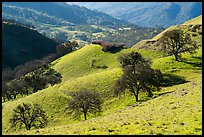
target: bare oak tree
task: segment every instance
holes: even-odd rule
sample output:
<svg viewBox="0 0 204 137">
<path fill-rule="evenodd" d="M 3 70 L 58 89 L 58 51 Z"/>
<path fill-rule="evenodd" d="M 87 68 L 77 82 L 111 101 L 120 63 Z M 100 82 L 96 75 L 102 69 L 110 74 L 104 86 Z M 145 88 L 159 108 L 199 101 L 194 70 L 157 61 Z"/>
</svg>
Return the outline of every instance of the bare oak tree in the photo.
<svg viewBox="0 0 204 137">
<path fill-rule="evenodd" d="M 82 113 L 84 115 L 84 119 L 87 120 L 87 117 L 88 113 L 95 114 L 100 114 L 102 107 L 102 100 L 100 94 L 98 93 L 85 90 L 83 91 L 78 92 L 74 92 L 70 95 L 72 96 L 72 100 L 69 100 L 68 105 L 68 109 L 70 109 L 72 114 L 74 114 L 75 117 L 80 117 Z"/>
<path fill-rule="evenodd" d="M 10 119 L 11 127 L 17 127 L 19 124 L 20 128 L 21 128 L 23 124 L 27 130 L 29 130 L 33 127 L 38 128 L 43 128 L 47 123 L 47 117 L 45 113 L 38 104 L 34 104 L 32 107 L 30 104 L 27 104 L 23 103 L 22 105 L 18 105 L 17 108 L 14 109 L 14 113 L 12 118 Z"/>
</svg>

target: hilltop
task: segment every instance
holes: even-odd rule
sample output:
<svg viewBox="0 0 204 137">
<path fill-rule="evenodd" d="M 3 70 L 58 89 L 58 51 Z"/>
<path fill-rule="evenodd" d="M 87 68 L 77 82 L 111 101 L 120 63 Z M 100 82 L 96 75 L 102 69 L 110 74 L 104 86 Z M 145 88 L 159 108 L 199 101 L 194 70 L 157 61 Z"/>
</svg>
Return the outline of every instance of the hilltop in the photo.
<svg viewBox="0 0 204 137">
<path fill-rule="evenodd" d="M 179 25 L 175 25 L 168 28 L 163 31 L 155 36 L 151 39 L 142 40 L 137 43 L 133 46 L 133 48 L 142 49 L 150 49 L 159 50 L 159 47 L 157 47 L 157 43 L 161 36 L 166 32 L 170 30 L 177 29 L 181 29 L 187 31 L 189 31 L 189 34 L 191 34 L 194 40 L 201 44 L 202 36 L 202 16 L 203 15 L 199 16 L 183 23 L 184 24 Z M 197 27 L 199 28 L 196 28 Z"/>
<path fill-rule="evenodd" d="M 182 134 L 202 134 L 202 50 L 201 46 L 194 55 L 186 53 L 182 57 L 186 59 L 185 61 L 176 62 L 173 56 L 163 57 L 161 51 L 145 50 L 133 48 L 124 49 L 116 53 L 103 52 L 101 46 L 92 44 L 91 45 L 87 45 L 80 49 L 64 56 L 52 62 L 52 68 L 53 68 L 62 75 L 62 83 L 52 86 L 16 100 L 2 103 L 2 134 L 9 134 L 77 134 L 75 135 L 84 134 L 106 134 L 104 135 L 113 134 Z M 139 102 L 135 103 L 135 100 L 128 91 L 126 92 L 119 97 L 114 97 L 112 88 L 115 80 L 121 76 L 122 72 L 121 68 L 117 59 L 122 53 L 128 53 L 132 51 L 138 51 L 146 58 L 152 60 L 151 66 L 155 69 L 160 69 L 165 75 L 165 84 L 160 92 L 154 92 L 152 98 L 147 97 L 144 93 L 139 95 Z M 103 113 L 97 117 L 90 115 L 86 121 L 73 119 L 67 112 L 67 100 L 71 91 L 79 91 L 85 89 L 91 90 L 100 93 L 103 98 Z M 27 132 L 23 129 L 19 131 L 15 131 L 9 127 L 9 119 L 12 115 L 12 110 L 19 104 L 24 103 L 39 103 L 45 111 L 47 113 L 49 122 L 46 128 L 40 129 L 33 129 Z M 91 67 L 91 62 L 96 59 L 95 67 Z M 107 66 L 104 68 L 99 66 Z M 202 44 L 200 40 L 198 41 Z"/>
</svg>

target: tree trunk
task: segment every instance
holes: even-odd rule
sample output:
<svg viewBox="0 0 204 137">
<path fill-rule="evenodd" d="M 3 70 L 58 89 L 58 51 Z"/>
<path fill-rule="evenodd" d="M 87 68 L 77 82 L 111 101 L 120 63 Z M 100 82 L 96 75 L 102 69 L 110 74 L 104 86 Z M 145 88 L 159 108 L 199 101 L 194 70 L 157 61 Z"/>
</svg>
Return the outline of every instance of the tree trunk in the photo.
<svg viewBox="0 0 204 137">
<path fill-rule="evenodd" d="M 16 93 L 14 93 L 14 99 L 16 99 Z"/>
<path fill-rule="evenodd" d="M 137 92 L 135 98 L 136 96 L 136 102 L 139 101 Z"/>
<path fill-rule="evenodd" d="M 29 130 L 31 129 L 31 126 L 26 124 L 26 129 Z"/>
<path fill-rule="evenodd" d="M 8 101 L 11 100 L 11 96 L 9 94 L 5 95 L 7 96 Z"/>
<path fill-rule="evenodd" d="M 178 61 L 178 53 L 175 53 L 174 56 L 175 56 L 175 60 Z"/>
<path fill-rule="evenodd" d="M 84 119 L 87 120 L 87 114 L 88 113 L 84 112 Z"/>
<path fill-rule="evenodd" d="M 176 61 L 178 61 L 178 56 L 175 56 Z"/>
<path fill-rule="evenodd" d="M 26 93 L 28 96 L 29 92 L 28 89 L 26 89 Z"/>
<path fill-rule="evenodd" d="M 134 91 L 133 93 L 135 97 L 137 103 L 138 100 L 139 102 L 138 95 L 138 91 L 135 93 Z"/>
</svg>

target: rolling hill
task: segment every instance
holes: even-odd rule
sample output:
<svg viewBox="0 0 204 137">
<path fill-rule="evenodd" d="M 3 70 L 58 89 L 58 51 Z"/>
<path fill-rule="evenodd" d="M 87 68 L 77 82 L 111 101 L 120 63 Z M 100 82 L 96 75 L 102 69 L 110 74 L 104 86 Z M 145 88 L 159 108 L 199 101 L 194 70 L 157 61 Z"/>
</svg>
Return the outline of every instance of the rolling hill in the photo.
<svg viewBox="0 0 204 137">
<path fill-rule="evenodd" d="M 173 25 L 178 25 L 188 20 L 198 16 L 202 14 L 202 2 L 85 2 L 87 3 L 81 2 L 68 2 L 70 3 L 78 5 L 104 12 L 114 17 L 123 19 L 128 21 L 139 26 L 148 27 L 152 27 L 161 26 L 165 28 L 167 28 Z"/>
<path fill-rule="evenodd" d="M 153 39 L 142 40 L 137 43 L 133 46 L 133 48 L 142 49 L 150 49 L 150 48 L 158 50 L 157 43 L 159 39 L 162 35 L 163 34 L 168 31 L 171 30 L 175 29 L 179 29 L 179 28 L 181 29 L 190 31 L 191 36 L 192 34 L 193 39 L 199 43 L 201 43 L 202 39 L 202 15 L 201 15 L 197 17 L 183 23 L 184 24 L 179 25 L 175 25 L 168 28 L 163 31 L 157 35 L 152 38 Z M 198 24 L 200 27 L 198 29 L 194 30 L 192 29 L 197 26 Z"/>
<path fill-rule="evenodd" d="M 58 43 L 57 42 L 46 37 L 36 31 L 23 26 L 9 23 L 2 22 L 2 68 L 8 68 L 6 67 L 14 68 L 19 65 L 21 65 L 29 61 L 31 61 L 35 59 L 39 59 L 53 53 L 56 53 L 56 47 Z"/>
<path fill-rule="evenodd" d="M 163 57 L 161 52 L 149 50 L 140 50 L 133 48 L 124 49 L 116 53 L 103 52 L 101 46 L 97 45 L 87 45 L 80 49 L 64 56 L 52 62 L 52 67 L 58 72 L 62 74 L 62 83 L 52 86 L 32 94 L 16 100 L 2 103 L 2 134 L 18 134 L 22 135 L 27 134 L 45 135 L 56 134 L 66 135 L 69 134 L 83 135 L 102 134 L 107 135 L 128 134 L 132 135 L 145 134 L 150 134 L 159 135 L 164 134 L 201 135 L 202 133 L 202 50 L 202 46 L 197 50 L 198 52 L 191 55 L 187 53 L 181 56 L 187 60 L 185 61 L 176 62 L 172 56 Z M 120 54 L 130 52 L 132 51 L 139 51 L 144 57 L 152 60 L 152 67 L 155 69 L 159 69 L 165 74 L 166 84 L 160 92 L 154 92 L 152 98 L 148 98 L 145 94 L 140 94 L 139 97 L 140 101 L 135 103 L 134 97 L 128 92 L 125 93 L 118 97 L 114 97 L 112 88 L 115 80 L 122 75 L 122 71 L 117 59 Z M 85 89 L 91 90 L 100 93 L 103 98 L 103 113 L 97 117 L 90 115 L 87 120 L 75 120 L 67 112 L 67 100 L 71 91 L 79 91 Z M 19 104 L 24 103 L 39 103 L 45 111 L 47 113 L 49 122 L 45 128 L 41 129 L 31 129 L 29 132 L 23 129 L 15 131 L 14 129 L 10 128 L 9 119 L 12 115 L 12 110 Z M 95 67 L 90 67 L 92 59 L 96 60 Z M 104 65 L 108 67 L 105 69 L 98 67 Z M 202 40 L 198 42 L 202 45 Z"/>
</svg>

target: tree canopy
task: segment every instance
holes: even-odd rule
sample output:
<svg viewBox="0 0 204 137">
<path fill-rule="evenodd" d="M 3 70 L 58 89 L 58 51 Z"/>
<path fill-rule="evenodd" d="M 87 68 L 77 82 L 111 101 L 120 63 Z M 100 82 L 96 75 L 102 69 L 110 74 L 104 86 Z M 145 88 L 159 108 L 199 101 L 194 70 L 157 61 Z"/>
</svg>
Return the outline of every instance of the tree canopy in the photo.
<svg viewBox="0 0 204 137">
<path fill-rule="evenodd" d="M 115 81 L 114 90 L 115 94 L 117 95 L 121 92 L 125 91 L 125 89 L 129 89 L 129 90 L 135 97 L 136 101 L 140 100 L 139 99 L 138 97 L 140 92 L 140 91 L 147 92 L 148 92 L 149 96 L 153 95 L 152 94 L 152 91 L 161 89 L 160 88 L 160 81 L 162 78 L 162 72 L 161 74 L 160 70 L 155 70 L 150 67 L 150 65 L 149 61 L 145 60 L 138 52 L 134 52 L 126 54 L 123 55 L 119 58 L 121 65 L 123 69 L 123 73 L 121 77 L 117 80 Z"/>
<path fill-rule="evenodd" d="M 33 127 L 38 128 L 43 128 L 47 123 L 47 117 L 45 113 L 42 109 L 38 104 L 34 104 L 32 107 L 30 104 L 23 103 L 22 105 L 18 105 L 13 111 L 14 111 L 12 118 L 10 119 L 11 127 L 15 127 L 19 126 L 21 129 L 23 124 L 27 130 L 29 130 Z"/>
<path fill-rule="evenodd" d="M 102 110 L 102 100 L 100 94 L 98 93 L 86 90 L 83 91 L 70 93 L 72 98 L 68 103 L 68 109 L 70 109 L 72 114 L 77 118 L 81 116 L 81 114 L 84 114 L 84 119 L 87 120 L 87 117 L 88 113 L 95 114 L 100 114 L 100 113 Z"/>
<path fill-rule="evenodd" d="M 181 53 L 187 52 L 192 53 L 196 52 L 195 51 L 198 47 L 194 41 L 191 38 L 190 34 L 187 32 L 182 31 L 184 30 L 179 29 L 175 29 L 173 30 L 172 30 L 165 32 L 162 36 L 159 41 L 160 42 L 162 46 L 162 50 L 168 54 L 169 55 L 174 55 L 176 61 L 178 61 L 181 56 Z"/>
</svg>

